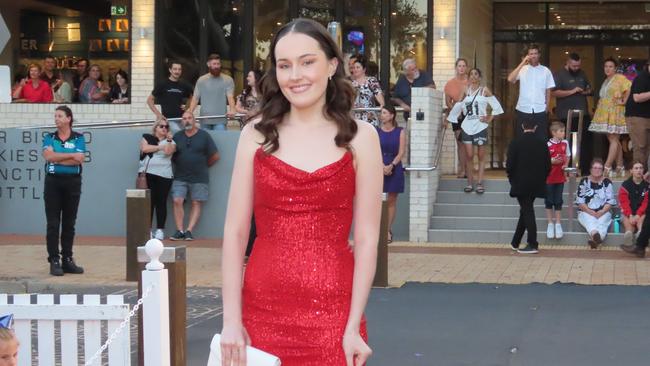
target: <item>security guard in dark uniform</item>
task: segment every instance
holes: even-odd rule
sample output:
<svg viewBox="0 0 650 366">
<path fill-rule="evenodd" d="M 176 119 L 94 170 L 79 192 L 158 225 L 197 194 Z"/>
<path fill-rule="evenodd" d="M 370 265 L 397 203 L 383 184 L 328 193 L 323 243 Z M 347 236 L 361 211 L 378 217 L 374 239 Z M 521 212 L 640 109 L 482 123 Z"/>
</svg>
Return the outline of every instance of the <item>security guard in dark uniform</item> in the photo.
<svg viewBox="0 0 650 366">
<path fill-rule="evenodd" d="M 85 143 L 83 135 L 72 130 L 73 116 L 69 106 L 58 106 L 55 111 L 55 120 L 57 131 L 47 135 L 43 141 L 43 156 L 46 161 L 45 168 L 44 198 L 47 223 L 47 232 L 46 237 L 50 275 L 61 276 L 65 273 L 74 273 L 79 274 L 85 271 L 74 263 L 72 251 L 77 213 L 81 191 L 81 179 L 82 166 L 85 155 Z M 59 232 L 61 241 L 61 250 L 59 253 Z"/>
</svg>

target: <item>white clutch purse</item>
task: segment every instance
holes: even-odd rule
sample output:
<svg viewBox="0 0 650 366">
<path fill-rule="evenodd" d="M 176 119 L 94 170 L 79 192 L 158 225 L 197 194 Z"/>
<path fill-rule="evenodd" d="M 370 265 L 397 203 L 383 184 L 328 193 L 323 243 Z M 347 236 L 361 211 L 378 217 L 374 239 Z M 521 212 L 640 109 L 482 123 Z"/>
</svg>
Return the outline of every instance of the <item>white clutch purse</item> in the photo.
<svg viewBox="0 0 650 366">
<path fill-rule="evenodd" d="M 247 366 L 281 366 L 281 362 L 278 357 L 247 345 L 246 350 Z M 212 340 L 210 347 L 210 353 L 207 366 L 221 366 L 222 364 L 220 338 L 220 334 L 216 333 Z"/>
</svg>

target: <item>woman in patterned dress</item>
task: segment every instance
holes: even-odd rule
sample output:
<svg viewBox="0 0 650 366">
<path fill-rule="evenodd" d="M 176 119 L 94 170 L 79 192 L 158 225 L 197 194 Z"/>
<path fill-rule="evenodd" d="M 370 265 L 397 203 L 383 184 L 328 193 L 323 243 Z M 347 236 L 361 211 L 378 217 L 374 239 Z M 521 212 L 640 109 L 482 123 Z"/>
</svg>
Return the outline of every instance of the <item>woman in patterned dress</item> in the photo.
<svg viewBox="0 0 650 366">
<path fill-rule="evenodd" d="M 619 135 L 628 133 L 624 115 L 625 111 L 625 104 L 630 91 L 631 83 L 624 75 L 615 73 L 618 65 L 616 60 L 609 58 L 604 61 L 604 71 L 606 78 L 601 87 L 600 92 L 600 99 L 590 126 L 588 131 L 599 133 L 606 133 L 609 141 L 609 149 L 605 165 L 605 170 L 604 174 L 611 177 L 615 175 L 611 173 L 612 164 L 616 159 L 617 174 L 624 175 L 624 168 L 622 151 L 622 147 L 619 139 Z"/>
<path fill-rule="evenodd" d="M 258 89 L 257 84 L 261 77 L 261 73 L 255 69 L 248 72 L 246 80 L 247 84 L 241 94 L 237 97 L 236 106 L 236 112 L 252 116 L 257 111 L 261 97 Z"/>
<path fill-rule="evenodd" d="M 367 60 L 363 55 L 358 55 L 351 67 L 351 76 L 352 84 L 356 91 L 356 97 L 354 105 L 355 108 L 364 108 L 375 107 L 384 105 L 384 97 L 378 80 L 374 77 L 365 75 L 368 65 Z M 355 119 L 362 120 L 368 122 L 376 126 L 379 126 L 376 112 L 355 112 Z"/>
</svg>

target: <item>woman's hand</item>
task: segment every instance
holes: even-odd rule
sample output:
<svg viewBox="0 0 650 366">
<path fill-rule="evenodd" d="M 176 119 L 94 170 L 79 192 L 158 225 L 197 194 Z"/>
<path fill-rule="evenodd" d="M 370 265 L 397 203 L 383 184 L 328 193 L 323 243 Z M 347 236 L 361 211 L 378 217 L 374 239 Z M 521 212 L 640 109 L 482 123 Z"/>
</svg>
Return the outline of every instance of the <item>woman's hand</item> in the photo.
<svg viewBox="0 0 650 366">
<path fill-rule="evenodd" d="M 343 339 L 343 348 L 346 358 L 346 366 L 363 366 L 373 352 L 360 335 L 358 331 L 354 332 L 345 332 Z"/>
<path fill-rule="evenodd" d="M 391 164 L 387 165 L 385 165 L 383 171 L 385 176 L 390 176 L 392 174 L 393 170 L 393 165 Z"/>
<path fill-rule="evenodd" d="M 222 366 L 247 366 L 246 353 L 246 346 L 251 344 L 250 338 L 242 324 L 238 325 L 223 325 L 221 336 L 221 344 Z"/>
</svg>

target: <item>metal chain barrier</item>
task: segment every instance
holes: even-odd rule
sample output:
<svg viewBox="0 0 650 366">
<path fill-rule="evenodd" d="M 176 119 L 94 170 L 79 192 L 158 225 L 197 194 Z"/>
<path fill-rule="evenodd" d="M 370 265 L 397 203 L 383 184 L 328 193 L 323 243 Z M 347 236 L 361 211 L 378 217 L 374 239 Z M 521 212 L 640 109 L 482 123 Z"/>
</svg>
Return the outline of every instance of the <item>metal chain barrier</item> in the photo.
<svg viewBox="0 0 650 366">
<path fill-rule="evenodd" d="M 144 299 L 150 294 L 153 289 L 154 285 L 150 285 L 144 292 L 142 296 L 133 307 L 132 309 L 122 322 L 118 328 L 110 335 L 105 343 L 95 353 L 90 359 L 84 363 L 84 366 L 91 366 L 101 355 L 115 339 L 126 327 L 129 323 L 131 318 L 136 314 L 142 304 Z"/>
</svg>

